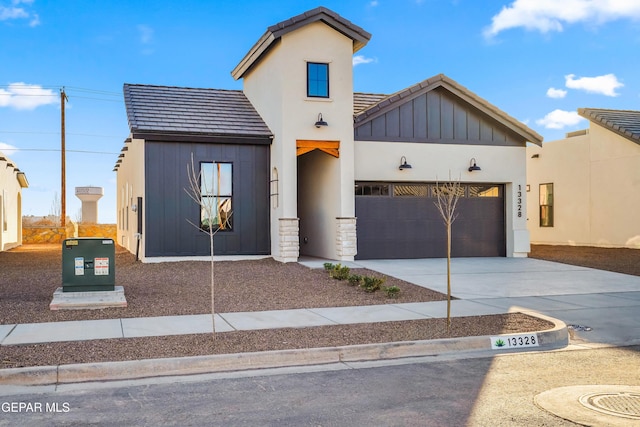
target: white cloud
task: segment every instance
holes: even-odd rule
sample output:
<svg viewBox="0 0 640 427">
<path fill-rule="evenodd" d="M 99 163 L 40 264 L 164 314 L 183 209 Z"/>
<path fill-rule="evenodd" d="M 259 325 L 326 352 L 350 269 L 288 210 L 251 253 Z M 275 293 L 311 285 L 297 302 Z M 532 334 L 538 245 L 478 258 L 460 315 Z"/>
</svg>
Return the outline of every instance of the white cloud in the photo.
<svg viewBox="0 0 640 427">
<path fill-rule="evenodd" d="M 153 44 L 154 29 L 147 25 L 141 24 L 137 26 L 140 39 L 139 38 L 140 42 L 143 47 L 141 53 L 145 55 L 150 55 L 154 53 L 154 49 L 150 46 Z"/>
<path fill-rule="evenodd" d="M 1 152 L 8 156 L 12 155 L 19 149 L 16 147 L 6 143 L 0 142 L 0 152 Z"/>
<path fill-rule="evenodd" d="M 485 37 L 490 38 L 505 30 L 522 27 L 528 30 L 535 30 L 545 33 L 552 31 L 563 31 L 564 25 L 582 22 L 593 24 L 601 24 L 620 19 L 640 19 L 640 2 L 628 0 L 516 0 L 508 6 L 504 6 L 500 12 L 492 17 L 492 24 L 484 30 Z"/>
<path fill-rule="evenodd" d="M 577 112 L 567 111 L 557 109 L 547 114 L 544 118 L 536 120 L 536 124 L 543 126 L 548 129 L 562 129 L 566 127 L 576 125 L 585 119 L 579 116 Z"/>
<path fill-rule="evenodd" d="M 379 5 L 379 2 L 376 0 L 372 0 L 371 2 L 370 0 L 369 6 L 371 7 L 375 7 Z"/>
<path fill-rule="evenodd" d="M 352 62 L 352 63 L 354 67 L 360 64 L 365 64 L 374 62 L 376 61 L 372 58 L 367 58 L 363 55 L 357 55 L 353 57 Z"/>
<path fill-rule="evenodd" d="M 25 5 L 30 6 L 33 2 L 33 0 L 11 0 L 11 6 L 0 6 L 0 21 L 4 21 L 18 19 L 30 19 L 29 26 L 34 27 L 40 24 L 39 15 L 30 13 L 27 9 L 19 5 Z"/>
<path fill-rule="evenodd" d="M 38 14 L 33 14 L 32 17 L 31 21 L 29 22 L 29 26 L 31 27 L 35 27 L 39 25 L 40 25 L 40 19 Z"/>
<path fill-rule="evenodd" d="M 22 8 L 16 7 L 8 7 L 0 6 L 0 21 L 13 19 L 28 18 L 29 14 Z"/>
<path fill-rule="evenodd" d="M 546 93 L 547 97 L 556 99 L 560 99 L 565 97 L 567 93 L 567 91 L 562 89 L 557 89 L 552 87 L 548 89 Z"/>
<path fill-rule="evenodd" d="M 574 74 L 565 75 L 565 83 L 566 87 L 579 90 L 583 90 L 589 93 L 601 94 L 606 96 L 615 97 L 619 95 L 615 90 L 624 86 L 624 84 L 618 81 L 617 77 L 613 74 L 609 74 L 595 77 L 581 77 L 576 79 Z"/>
<path fill-rule="evenodd" d="M 143 44 L 148 44 L 152 42 L 154 31 L 151 27 L 142 24 L 137 26 L 138 31 L 140 36 L 140 42 Z"/>
<path fill-rule="evenodd" d="M 7 89 L 0 88 L 0 107 L 8 107 L 20 110 L 32 110 L 42 105 L 55 104 L 59 97 L 52 90 L 43 88 L 39 85 L 34 85 L 17 82 L 8 85 Z"/>
</svg>

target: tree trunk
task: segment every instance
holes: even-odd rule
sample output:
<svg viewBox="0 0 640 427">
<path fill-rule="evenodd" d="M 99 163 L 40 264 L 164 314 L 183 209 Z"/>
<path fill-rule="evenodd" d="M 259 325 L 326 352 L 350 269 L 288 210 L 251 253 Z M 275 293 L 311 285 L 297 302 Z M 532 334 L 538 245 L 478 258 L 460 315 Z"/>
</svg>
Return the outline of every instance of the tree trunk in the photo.
<svg viewBox="0 0 640 427">
<path fill-rule="evenodd" d="M 211 304 L 212 326 L 212 338 L 215 343 L 215 320 L 214 297 L 214 239 L 213 234 L 210 234 L 210 242 L 211 264 L 210 273 L 211 295 Z"/>
<path fill-rule="evenodd" d="M 450 332 L 451 320 L 451 225 L 450 221 L 447 225 L 447 331 Z"/>
</svg>

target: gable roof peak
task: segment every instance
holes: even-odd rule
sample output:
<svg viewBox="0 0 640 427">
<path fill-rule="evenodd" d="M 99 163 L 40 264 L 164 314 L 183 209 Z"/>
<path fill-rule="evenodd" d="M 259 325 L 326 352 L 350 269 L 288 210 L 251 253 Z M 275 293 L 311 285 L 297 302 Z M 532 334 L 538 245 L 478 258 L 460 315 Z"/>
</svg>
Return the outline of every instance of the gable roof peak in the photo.
<svg viewBox="0 0 640 427">
<path fill-rule="evenodd" d="M 321 6 L 268 27 L 266 32 L 263 35 L 254 45 L 234 69 L 231 73 L 233 78 L 237 80 L 241 78 L 254 66 L 258 64 L 265 53 L 273 47 L 278 40 L 284 35 L 295 30 L 315 22 L 322 22 L 352 40 L 354 53 L 366 45 L 371 38 L 371 34 L 328 8 Z"/>
<path fill-rule="evenodd" d="M 356 123 L 361 123 L 376 117 L 381 114 L 426 92 L 442 87 L 504 125 L 524 137 L 528 141 L 538 145 L 542 145 L 543 137 L 520 121 L 512 117 L 489 102 L 482 98 L 444 74 L 440 73 L 409 87 L 394 93 L 380 100 L 376 103 L 368 106 L 356 114 L 354 119 Z"/>
</svg>

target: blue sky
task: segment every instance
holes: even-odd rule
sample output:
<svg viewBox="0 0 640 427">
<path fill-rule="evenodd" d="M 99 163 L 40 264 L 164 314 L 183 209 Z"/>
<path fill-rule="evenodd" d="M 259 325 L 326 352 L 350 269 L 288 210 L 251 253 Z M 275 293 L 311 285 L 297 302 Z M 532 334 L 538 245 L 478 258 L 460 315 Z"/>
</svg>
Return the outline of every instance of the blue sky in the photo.
<svg viewBox="0 0 640 427">
<path fill-rule="evenodd" d="M 580 107 L 640 110 L 640 0 L 421 0 L 313 1 L 299 0 L 269 1 L 198 1 L 194 0 L 141 2 L 114 0 L 106 2 L 58 0 L 0 0 L 0 150 L 10 157 L 27 176 L 31 186 L 23 192 L 23 215 L 48 215 L 56 194 L 60 194 L 60 89 L 64 87 L 68 97 L 66 112 L 67 215 L 77 218 L 81 203 L 74 195 L 75 186 L 103 186 L 105 195 L 99 203 L 100 223 L 116 222 L 115 174 L 112 170 L 128 130 L 122 94 L 123 83 L 130 83 L 235 89 L 243 87 L 229 73 L 269 26 L 322 4 L 373 34 L 370 43 L 354 55 L 354 88 L 359 92 L 393 93 L 442 72 L 479 96 L 531 127 L 549 141 L 563 138 L 566 132 L 586 128 L 588 123 L 576 115 Z"/>
</svg>

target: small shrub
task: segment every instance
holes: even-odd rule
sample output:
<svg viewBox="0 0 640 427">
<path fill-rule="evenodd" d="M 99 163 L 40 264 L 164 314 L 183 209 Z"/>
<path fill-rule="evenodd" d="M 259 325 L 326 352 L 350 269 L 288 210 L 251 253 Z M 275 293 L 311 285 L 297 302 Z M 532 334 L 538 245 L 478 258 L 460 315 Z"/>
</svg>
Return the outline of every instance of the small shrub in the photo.
<svg viewBox="0 0 640 427">
<path fill-rule="evenodd" d="M 365 276 L 364 278 L 363 276 L 363 282 L 360 286 L 367 292 L 371 293 L 376 291 L 380 289 L 385 280 L 384 278 L 373 277 L 369 276 Z"/>
<path fill-rule="evenodd" d="M 346 280 L 349 278 L 350 274 L 349 275 L 350 269 L 346 266 L 342 266 L 341 264 L 337 264 L 330 272 L 331 277 L 332 277 L 337 280 Z"/>
<path fill-rule="evenodd" d="M 363 276 L 359 275 L 351 275 L 348 277 L 348 281 L 351 286 L 360 286 L 363 281 Z"/>
<path fill-rule="evenodd" d="M 334 269 L 335 268 L 334 264 L 330 263 L 331 262 L 327 262 L 323 264 L 325 270 L 330 271 Z"/>
<path fill-rule="evenodd" d="M 387 297 L 392 298 L 397 298 L 400 292 L 400 288 L 398 286 L 394 285 L 393 286 L 385 287 L 384 286 L 384 290 L 387 295 Z"/>
</svg>

